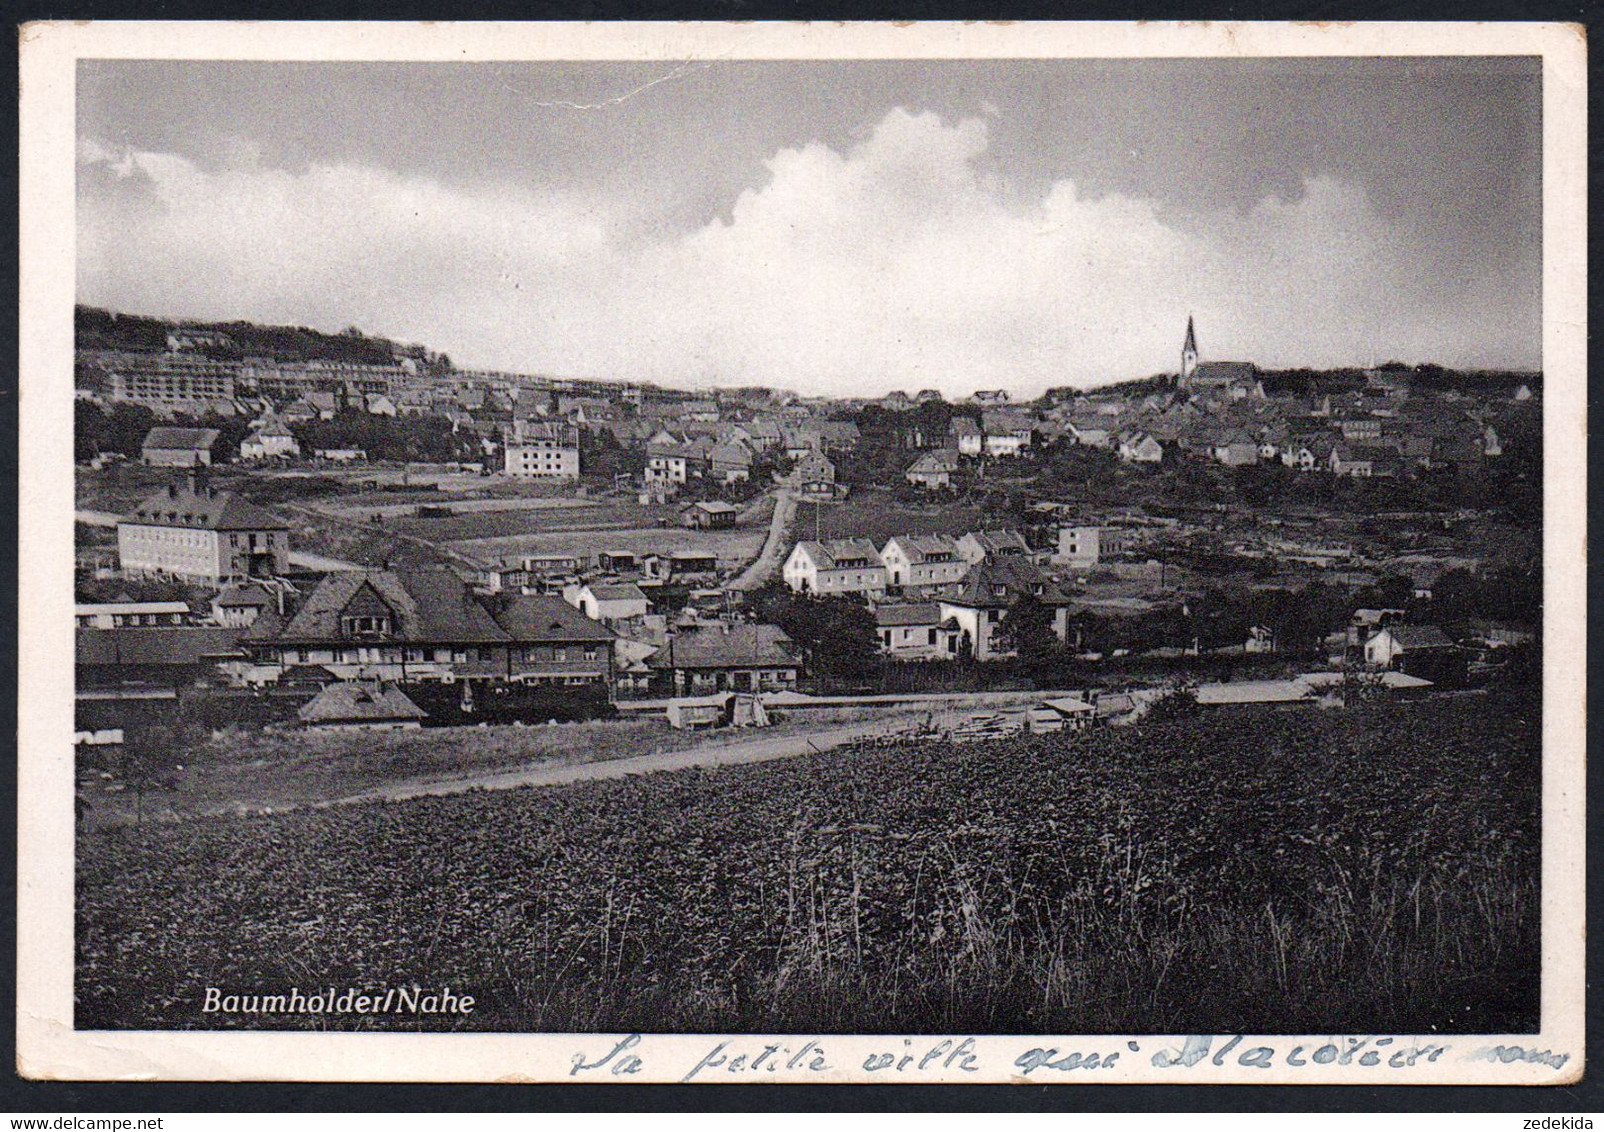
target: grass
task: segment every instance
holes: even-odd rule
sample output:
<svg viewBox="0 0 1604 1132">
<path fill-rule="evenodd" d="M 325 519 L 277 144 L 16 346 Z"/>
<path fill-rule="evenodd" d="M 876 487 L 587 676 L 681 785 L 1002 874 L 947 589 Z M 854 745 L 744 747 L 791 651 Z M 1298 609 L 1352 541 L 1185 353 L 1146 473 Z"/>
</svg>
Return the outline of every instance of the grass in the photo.
<svg viewBox="0 0 1604 1132">
<path fill-rule="evenodd" d="M 203 987 L 443 984 L 475 994 L 480 1008 L 449 1026 L 516 1031 L 1123 1033 L 1531 1032 L 1538 1022 L 1538 723 L 1527 706 L 1458 696 L 1404 706 L 1310 713 L 1227 711 L 1184 722 L 960 746 L 929 742 L 601 782 L 84 833 L 79 838 L 77 1020 L 82 1027 L 188 1028 L 220 1024 L 196 1008 Z M 343 1022 L 285 1018 L 224 1020 L 221 1024 L 286 1028 Z M 404 1029 L 439 1024 L 392 1017 L 359 1024 Z"/>
</svg>

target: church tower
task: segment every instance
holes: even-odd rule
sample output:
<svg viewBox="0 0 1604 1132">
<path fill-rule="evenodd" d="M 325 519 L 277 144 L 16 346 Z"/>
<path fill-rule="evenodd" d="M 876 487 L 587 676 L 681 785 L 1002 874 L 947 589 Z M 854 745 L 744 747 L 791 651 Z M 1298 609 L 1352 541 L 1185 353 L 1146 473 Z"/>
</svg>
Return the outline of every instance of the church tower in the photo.
<svg viewBox="0 0 1604 1132">
<path fill-rule="evenodd" d="M 1179 384 L 1183 387 L 1187 385 L 1198 364 L 1198 352 L 1192 316 L 1189 315 L 1181 357 L 1180 380 Z"/>
</svg>

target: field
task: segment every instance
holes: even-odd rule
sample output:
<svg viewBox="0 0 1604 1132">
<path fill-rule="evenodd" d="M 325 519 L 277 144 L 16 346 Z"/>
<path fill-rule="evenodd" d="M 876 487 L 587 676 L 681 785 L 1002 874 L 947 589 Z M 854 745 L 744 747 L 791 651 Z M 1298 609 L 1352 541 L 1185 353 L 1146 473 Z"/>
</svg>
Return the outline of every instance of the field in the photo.
<svg viewBox="0 0 1604 1132">
<path fill-rule="evenodd" d="M 900 503 L 886 493 L 867 489 L 853 494 L 844 504 L 799 504 L 794 533 L 798 538 L 813 538 L 815 534 L 815 514 L 817 510 L 817 533 L 820 538 L 868 538 L 879 548 L 895 534 L 949 534 L 957 537 L 971 530 L 1017 525 L 1015 521 L 1005 516 L 987 516 L 980 507 L 966 504 L 951 504 L 924 506 Z"/>
<path fill-rule="evenodd" d="M 959 746 L 929 743 L 602 782 L 80 833 L 78 863 L 77 1026 L 81 1028 L 338 1025 L 328 1019 L 221 1019 L 198 1011 L 206 985 L 245 991 L 317 986 L 452 985 L 481 1004 L 455 1027 L 524 1031 L 1013 1032 L 1523 1032 L 1537 1024 L 1538 728 L 1529 714 L 1479 696 L 1349 712 L 1236 711 L 1173 724 Z"/>
<path fill-rule="evenodd" d="M 697 531 L 676 527 L 647 529 L 564 531 L 462 540 L 441 544 L 459 553 L 479 559 L 516 557 L 524 555 L 562 555 L 585 556 L 605 552 L 644 554 L 689 551 L 716 555 L 721 567 L 730 567 L 745 562 L 759 554 L 767 531 L 757 528 L 743 530 Z"/>
</svg>

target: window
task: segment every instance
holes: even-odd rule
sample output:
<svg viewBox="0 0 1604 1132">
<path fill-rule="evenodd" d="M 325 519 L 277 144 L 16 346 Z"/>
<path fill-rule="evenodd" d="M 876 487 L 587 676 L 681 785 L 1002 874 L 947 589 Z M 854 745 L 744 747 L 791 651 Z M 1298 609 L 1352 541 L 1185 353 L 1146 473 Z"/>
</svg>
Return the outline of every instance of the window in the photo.
<svg viewBox="0 0 1604 1132">
<path fill-rule="evenodd" d="M 584 656 L 586 660 L 591 661 L 598 659 L 598 649 L 593 646 L 585 647 Z"/>
<path fill-rule="evenodd" d="M 346 616 L 341 619 L 342 630 L 344 635 L 353 637 L 385 634 L 389 632 L 389 618 L 381 616 Z"/>
<path fill-rule="evenodd" d="M 567 652 L 566 648 L 558 647 L 553 649 L 553 658 L 555 661 L 562 662 L 567 660 Z"/>
</svg>

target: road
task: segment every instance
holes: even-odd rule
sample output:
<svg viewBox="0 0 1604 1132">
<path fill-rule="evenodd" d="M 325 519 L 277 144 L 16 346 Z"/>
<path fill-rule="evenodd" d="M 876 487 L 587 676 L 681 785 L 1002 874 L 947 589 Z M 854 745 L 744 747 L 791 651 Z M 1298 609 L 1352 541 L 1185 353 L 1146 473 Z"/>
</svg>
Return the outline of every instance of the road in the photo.
<svg viewBox="0 0 1604 1132">
<path fill-rule="evenodd" d="M 529 767 L 462 777 L 407 780 L 316 805 L 320 806 L 454 794 L 475 790 L 498 790 L 529 786 L 550 786 L 619 778 L 662 771 L 759 763 L 834 749 L 856 739 L 906 730 L 913 719 L 906 717 L 895 720 L 862 721 L 815 731 L 777 735 L 752 734 L 748 737 L 712 742 L 685 750 L 590 763 Z M 934 718 L 938 726 L 951 722 L 938 715 Z M 219 812 L 234 808 L 222 807 Z"/>
<path fill-rule="evenodd" d="M 796 510 L 796 501 L 786 489 L 780 488 L 777 493 L 768 535 L 757 557 L 728 587 L 734 590 L 749 590 L 759 588 L 783 563 L 786 545 Z"/>
</svg>

